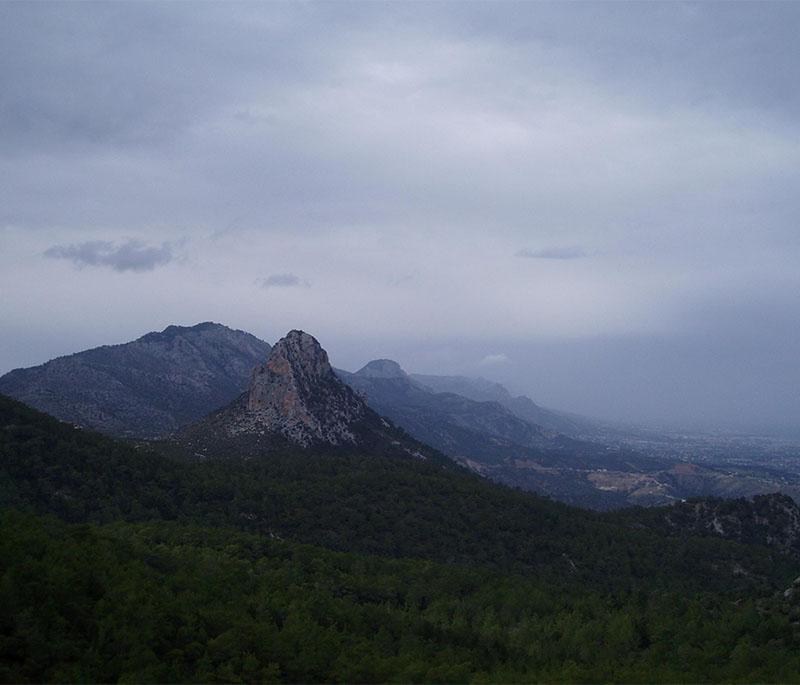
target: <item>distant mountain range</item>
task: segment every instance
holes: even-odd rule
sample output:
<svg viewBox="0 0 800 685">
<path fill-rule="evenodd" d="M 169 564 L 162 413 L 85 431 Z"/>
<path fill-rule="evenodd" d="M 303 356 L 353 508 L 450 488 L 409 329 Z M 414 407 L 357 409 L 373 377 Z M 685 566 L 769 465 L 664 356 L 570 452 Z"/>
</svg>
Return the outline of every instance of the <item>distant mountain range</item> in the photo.
<svg viewBox="0 0 800 685">
<path fill-rule="evenodd" d="M 798 480 L 783 474 L 689 463 L 620 444 L 611 446 L 590 438 L 604 430 L 589 420 L 541 407 L 528 397 L 513 397 L 503 386 L 486 380 L 463 377 L 407 374 L 394 360 L 376 359 L 355 373 L 331 368 L 324 350 L 311 335 L 293 330 L 273 348 L 250 334 L 211 322 L 189 327 L 172 326 L 124 345 L 106 346 L 59 358 L 33 368 L 16 370 L 0 378 L 1 392 L 68 422 L 117 436 L 140 439 L 175 437 L 192 455 L 207 457 L 227 452 L 260 454 L 293 445 L 305 449 L 338 449 L 356 446 L 378 453 L 417 453 L 432 457 L 441 453 L 487 478 L 573 504 L 600 509 L 668 503 L 695 496 L 741 497 L 778 491 L 800 497 Z"/>
<path fill-rule="evenodd" d="M 741 469 L 722 468 L 683 462 L 624 446 L 611 446 L 595 441 L 571 437 L 552 429 L 563 415 L 539 407 L 527 397 L 514 397 L 501 385 L 482 379 L 407 374 L 394 360 L 381 359 L 370 362 L 356 373 L 337 370 L 341 378 L 359 392 L 376 411 L 389 418 L 419 440 L 429 444 L 471 469 L 493 480 L 542 494 L 576 505 L 604 509 L 635 505 L 666 504 L 690 497 L 705 496 L 743 497 L 781 490 L 795 496 L 800 495 L 800 486 L 795 479 Z M 565 424 L 577 434 L 591 434 L 597 428 L 586 418 L 564 416 Z M 533 414 L 544 417 L 550 427 L 545 427 L 524 418 Z"/>
<path fill-rule="evenodd" d="M 388 360 L 374 360 L 355 373 L 337 370 L 340 377 L 353 388 L 364 395 L 372 407 L 381 414 L 390 418 L 420 439 L 453 456 L 481 454 L 488 459 L 499 448 L 512 445 L 519 447 L 536 448 L 552 445 L 559 435 L 538 425 L 521 419 L 497 402 L 476 401 L 452 392 L 436 392 L 409 377 L 396 362 Z"/>
<path fill-rule="evenodd" d="M 456 394 L 480 402 L 495 402 L 503 406 L 518 418 L 571 437 L 592 437 L 597 431 L 597 426 L 589 419 L 541 407 L 527 396 L 514 396 L 501 384 L 482 378 L 474 378 L 462 376 L 443 376 L 416 374 L 410 374 L 411 379 L 435 392 Z"/>
</svg>

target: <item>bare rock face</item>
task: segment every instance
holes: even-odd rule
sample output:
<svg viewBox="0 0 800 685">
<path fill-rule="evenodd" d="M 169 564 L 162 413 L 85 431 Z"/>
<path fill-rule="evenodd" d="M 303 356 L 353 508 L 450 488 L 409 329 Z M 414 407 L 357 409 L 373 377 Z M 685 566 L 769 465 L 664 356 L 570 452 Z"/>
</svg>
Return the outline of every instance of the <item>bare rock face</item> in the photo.
<svg viewBox="0 0 800 685">
<path fill-rule="evenodd" d="M 349 429 L 352 423 L 364 417 L 366 410 L 365 404 L 333 374 L 327 354 L 314 337 L 302 331 L 292 330 L 274 346 L 266 362 L 254 369 L 246 401 L 246 411 L 233 429 L 233 433 L 257 430 L 261 429 L 282 434 L 292 442 L 305 446 L 315 442 L 325 442 L 334 445 L 357 442 L 355 434 Z"/>
</svg>

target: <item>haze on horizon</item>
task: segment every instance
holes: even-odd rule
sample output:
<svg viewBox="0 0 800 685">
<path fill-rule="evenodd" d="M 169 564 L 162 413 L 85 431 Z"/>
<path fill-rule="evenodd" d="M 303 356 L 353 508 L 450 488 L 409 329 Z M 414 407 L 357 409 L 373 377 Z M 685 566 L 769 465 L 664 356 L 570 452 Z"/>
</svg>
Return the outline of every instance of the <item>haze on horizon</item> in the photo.
<svg viewBox="0 0 800 685">
<path fill-rule="evenodd" d="M 215 320 L 273 342 L 291 328 L 303 328 L 319 338 L 336 365 L 352 370 L 377 357 L 394 358 L 412 372 L 489 376 L 547 406 L 616 419 L 800 430 L 800 229 L 800 89 L 800 4 L 788 3 L 201 3 L 5 3 L 0 14 L 0 373 L 97 345 L 126 341 L 165 326 Z"/>
</svg>

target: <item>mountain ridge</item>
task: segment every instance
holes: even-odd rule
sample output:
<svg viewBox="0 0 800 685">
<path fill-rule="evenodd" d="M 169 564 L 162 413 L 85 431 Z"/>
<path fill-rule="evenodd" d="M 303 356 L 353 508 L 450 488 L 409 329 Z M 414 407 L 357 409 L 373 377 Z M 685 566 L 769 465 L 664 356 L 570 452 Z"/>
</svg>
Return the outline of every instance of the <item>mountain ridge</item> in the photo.
<svg viewBox="0 0 800 685">
<path fill-rule="evenodd" d="M 269 353 L 270 345 L 250 334 L 212 322 L 205 322 L 192 326 L 169 326 L 162 331 L 148 333 L 131 342 L 98 347 L 53 359 L 35 367 L 14 370 L 0 377 L 0 391 L 66 421 L 121 437 L 149 438 L 166 436 L 186 422 L 199 418 L 236 397 L 245 388 L 252 367 Z"/>
</svg>

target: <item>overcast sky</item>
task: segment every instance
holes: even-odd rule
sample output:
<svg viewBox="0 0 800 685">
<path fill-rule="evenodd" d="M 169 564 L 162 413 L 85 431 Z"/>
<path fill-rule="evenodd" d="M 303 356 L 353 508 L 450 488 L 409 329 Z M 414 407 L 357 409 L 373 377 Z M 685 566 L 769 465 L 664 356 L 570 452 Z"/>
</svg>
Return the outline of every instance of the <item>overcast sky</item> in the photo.
<svg viewBox="0 0 800 685">
<path fill-rule="evenodd" d="M 317 335 L 337 365 L 353 370 L 373 357 L 394 357 L 410 372 L 483 374 L 545 404 L 602 417 L 748 425 L 800 423 L 800 3 L 524 3 L 347 4 L 4 3 L 0 15 L 0 373 L 100 344 L 122 342 L 167 325 L 215 320 L 273 341 L 294 327 Z"/>
</svg>

